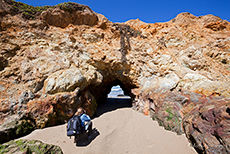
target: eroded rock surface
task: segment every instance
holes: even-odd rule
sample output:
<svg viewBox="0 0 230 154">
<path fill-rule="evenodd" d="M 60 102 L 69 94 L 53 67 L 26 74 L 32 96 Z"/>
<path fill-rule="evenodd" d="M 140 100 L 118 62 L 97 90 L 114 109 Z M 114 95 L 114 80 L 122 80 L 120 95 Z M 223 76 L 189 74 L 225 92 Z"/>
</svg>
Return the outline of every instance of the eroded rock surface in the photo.
<svg viewBox="0 0 230 154">
<path fill-rule="evenodd" d="M 63 123 L 71 117 L 79 106 L 83 106 L 92 117 L 95 112 L 98 104 L 102 102 L 106 97 L 113 85 L 120 84 L 126 94 L 130 95 L 133 100 L 133 108 L 147 115 L 151 116 L 167 129 L 179 133 L 185 133 L 197 151 L 201 153 L 229 153 L 229 130 L 230 68 L 230 26 L 229 22 L 212 15 L 197 17 L 189 13 L 179 14 L 176 18 L 164 23 L 147 24 L 139 20 L 131 20 L 124 23 L 112 23 L 102 15 L 96 13 L 86 6 L 79 5 L 74 3 L 67 3 L 52 7 L 44 8 L 31 19 L 22 14 L 27 11 L 18 9 L 15 14 L 11 10 L 16 2 L 8 0 L 0 2 L 0 31 L 1 35 L 0 50 L 0 131 L 3 136 L 8 136 L 0 141 L 4 142 L 29 132 L 31 129 L 40 128 Z M 22 128 L 26 122 L 31 128 L 26 132 L 22 132 L 15 136 L 9 136 L 10 132 Z M 64 19 L 63 15 L 69 17 Z M 16 120 L 16 124 L 11 122 Z"/>
<path fill-rule="evenodd" d="M 41 153 L 54 154 L 52 153 L 59 154 L 63 154 L 63 153 L 60 147 L 53 145 L 46 144 L 41 142 L 42 141 L 32 140 L 18 140 L 16 141 L 12 141 L 5 143 L 2 145 L 0 144 L 1 153 L 9 154 L 13 154 L 34 153 Z"/>
</svg>

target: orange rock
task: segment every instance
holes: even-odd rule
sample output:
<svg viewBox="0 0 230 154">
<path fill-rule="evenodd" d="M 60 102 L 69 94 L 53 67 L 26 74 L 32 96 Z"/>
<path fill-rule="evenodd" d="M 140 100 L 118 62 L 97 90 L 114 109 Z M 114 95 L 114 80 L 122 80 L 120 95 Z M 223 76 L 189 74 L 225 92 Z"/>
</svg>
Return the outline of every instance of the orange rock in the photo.
<svg viewBox="0 0 230 154">
<path fill-rule="evenodd" d="M 230 85 L 229 72 L 230 56 L 228 52 L 230 48 L 229 35 L 230 23 L 212 15 L 197 17 L 189 13 L 181 13 L 169 22 L 149 24 L 143 22 L 138 19 L 128 21 L 122 24 L 110 22 L 107 18 L 92 11 L 89 7 L 74 3 L 68 3 L 70 9 L 77 8 L 82 8 L 71 13 L 60 6 L 47 9 L 33 20 L 25 19 L 20 12 L 10 12 L 11 4 L 5 4 L 10 1 L 2 1 L 5 7 L 0 15 L 1 19 L 0 32 L 0 104 L 0 123 L 6 125 L 6 121 L 12 119 L 29 118 L 36 123 L 36 127 L 43 127 L 60 124 L 72 116 L 79 106 L 83 106 L 91 116 L 96 112 L 97 104 L 102 103 L 113 85 L 120 84 L 126 94 L 131 95 L 137 110 L 141 111 L 146 115 L 153 114 L 161 125 L 180 134 L 184 131 L 188 135 L 195 137 L 190 139 L 198 142 L 198 149 L 207 153 L 210 148 L 219 149 L 208 142 L 201 143 L 201 139 L 208 140 L 213 140 L 213 133 L 224 139 L 218 146 L 223 147 L 229 144 L 227 133 L 227 127 L 229 110 L 227 100 L 230 96 Z M 212 104 L 214 110 L 208 109 Z M 211 132 L 206 136 L 207 129 Z M 194 120 L 198 120 L 197 124 Z"/>
</svg>

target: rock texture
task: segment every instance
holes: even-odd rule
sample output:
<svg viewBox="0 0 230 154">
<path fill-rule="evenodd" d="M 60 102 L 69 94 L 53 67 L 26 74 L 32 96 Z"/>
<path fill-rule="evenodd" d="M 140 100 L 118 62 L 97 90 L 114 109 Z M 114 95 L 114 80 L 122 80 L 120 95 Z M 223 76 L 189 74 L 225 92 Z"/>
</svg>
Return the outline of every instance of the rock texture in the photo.
<svg viewBox="0 0 230 154">
<path fill-rule="evenodd" d="M 95 113 L 98 104 L 106 98 L 112 86 L 120 84 L 126 94 L 130 95 L 133 100 L 133 108 L 147 115 L 151 116 L 167 129 L 177 132 L 178 134 L 185 133 L 198 153 L 229 153 L 230 139 L 229 126 L 230 106 L 230 26 L 229 22 L 212 15 L 196 17 L 189 13 L 182 13 L 170 21 L 163 23 L 148 24 L 138 20 L 131 20 L 124 23 L 112 23 L 102 15 L 96 13 L 87 7 L 73 3 L 66 3 L 39 9 L 42 11 L 35 10 L 36 14 L 25 9 L 20 9 L 22 5 L 10 0 L 0 0 L 0 31 L 1 35 L 0 52 L 0 134 L 7 137 L 1 138 L 1 143 L 25 134 L 35 128 L 41 128 L 62 123 L 70 118 L 79 106 L 83 106 L 92 117 Z M 23 132 L 10 136 L 12 130 L 20 130 L 26 122 L 28 132 Z M 15 6 L 19 6 L 15 14 L 12 10 Z M 24 15 L 28 13 L 29 17 Z"/>
<path fill-rule="evenodd" d="M 82 5 L 74 3 L 65 3 L 61 5 L 60 4 L 60 8 L 51 8 L 41 13 L 40 17 L 43 21 L 49 23 L 47 24 L 51 25 L 64 28 L 68 26 L 70 24 L 74 24 L 81 25 L 79 24 L 91 25 L 91 26 L 96 24 L 98 20 L 98 18 L 96 14 L 87 6 Z"/>
<path fill-rule="evenodd" d="M 60 147 L 53 145 L 46 144 L 41 142 L 42 141 L 32 140 L 29 141 L 25 140 L 18 140 L 16 141 L 11 141 L 6 143 L 2 145 L 0 143 L 0 152 L 6 154 L 16 154 L 33 153 L 39 153 L 56 154 L 63 154 L 63 153 Z"/>
</svg>

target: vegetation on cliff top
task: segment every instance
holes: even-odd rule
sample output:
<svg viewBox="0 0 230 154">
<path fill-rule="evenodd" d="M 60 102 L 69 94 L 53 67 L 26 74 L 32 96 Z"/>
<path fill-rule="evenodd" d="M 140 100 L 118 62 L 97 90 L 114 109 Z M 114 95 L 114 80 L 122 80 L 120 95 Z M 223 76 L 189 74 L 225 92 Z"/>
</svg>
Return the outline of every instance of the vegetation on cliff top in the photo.
<svg viewBox="0 0 230 154">
<path fill-rule="evenodd" d="M 67 2 L 61 3 L 57 5 L 53 6 L 47 6 L 49 5 L 43 6 L 36 6 L 36 7 L 22 3 L 23 2 L 17 2 L 13 0 L 5 0 L 5 1 L 8 5 L 7 4 L 7 8 L 10 8 L 10 12 L 14 14 L 22 13 L 23 18 L 30 20 L 33 20 L 39 17 L 40 14 L 44 11 L 45 11 L 50 8 L 59 8 L 65 11 L 67 11 L 71 13 L 74 11 L 85 11 L 83 10 L 87 7 L 84 5 L 83 5 L 71 2 Z"/>
</svg>

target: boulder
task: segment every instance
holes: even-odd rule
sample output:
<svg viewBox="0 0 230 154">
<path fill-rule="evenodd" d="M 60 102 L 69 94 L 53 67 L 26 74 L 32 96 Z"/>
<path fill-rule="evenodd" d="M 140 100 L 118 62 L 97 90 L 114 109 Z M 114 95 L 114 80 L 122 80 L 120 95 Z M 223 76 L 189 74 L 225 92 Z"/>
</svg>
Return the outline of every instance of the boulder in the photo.
<svg viewBox="0 0 230 154">
<path fill-rule="evenodd" d="M 214 153 L 222 153 L 227 154 L 230 150 L 229 146 L 230 140 L 229 141 L 230 136 L 229 132 L 230 116 L 230 109 L 229 107 L 230 103 L 229 99 L 224 100 L 220 100 L 213 98 L 207 98 L 209 99 L 204 99 L 202 104 L 197 105 L 184 116 L 183 123 L 183 127 L 186 135 L 191 142 L 193 146 L 197 151 L 197 152 Z M 191 104 L 189 102 L 185 108 L 185 109 L 190 106 L 191 108 Z"/>
<path fill-rule="evenodd" d="M 52 94 L 53 93 L 61 92 L 70 91 L 76 88 L 76 87 L 80 87 L 84 86 L 84 84 L 86 80 L 85 78 L 80 71 L 76 68 L 72 68 L 64 71 L 58 71 L 54 73 L 47 78 L 44 83 L 46 93 Z"/>
<path fill-rule="evenodd" d="M 40 141 L 34 140 L 15 140 L 8 142 L 1 145 L 0 143 L 1 154 L 2 153 L 36 153 L 42 153 L 53 154 L 51 153 L 59 154 L 63 154 L 61 148 L 55 145 L 46 144 Z"/>
<path fill-rule="evenodd" d="M 69 24 L 78 25 L 87 25 L 92 26 L 97 24 L 98 20 L 98 18 L 96 14 L 87 6 L 82 5 L 74 3 L 70 3 L 66 4 L 65 3 L 60 5 L 60 8 L 50 8 L 45 11 L 41 13 L 40 18 L 44 21 L 51 25 L 64 28 L 68 26 Z"/>
</svg>

